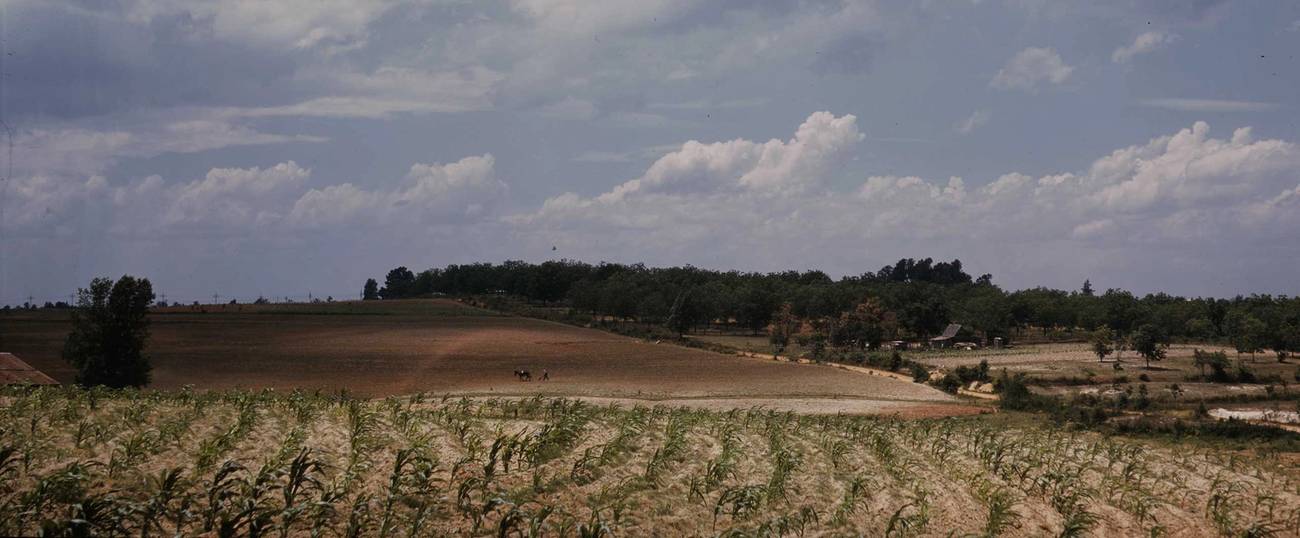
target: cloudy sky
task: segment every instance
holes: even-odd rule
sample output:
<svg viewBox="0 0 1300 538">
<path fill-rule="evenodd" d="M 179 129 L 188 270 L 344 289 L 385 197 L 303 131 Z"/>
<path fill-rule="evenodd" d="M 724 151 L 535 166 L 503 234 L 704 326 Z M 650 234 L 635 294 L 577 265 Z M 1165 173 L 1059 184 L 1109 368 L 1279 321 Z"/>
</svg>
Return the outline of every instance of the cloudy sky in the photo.
<svg viewBox="0 0 1300 538">
<path fill-rule="evenodd" d="M 958 258 L 1008 289 L 1043 285 L 1073 290 L 1087 277 L 1098 287 L 1219 296 L 1253 292 L 1300 294 L 1300 9 L 1295 2 L 1140 1 L 1102 2 L 1001 1 L 431 0 L 397 3 L 379 0 L 212 1 L 156 0 L 7 0 L 0 3 L 0 115 L 12 134 L 12 158 L 5 158 L 0 239 L 0 303 L 58 300 L 96 275 L 144 274 L 169 298 L 356 295 L 363 280 L 402 263 L 416 269 L 464 262 L 563 258 L 762 271 L 819 268 L 835 276 L 873 270 L 900 257 Z"/>
</svg>

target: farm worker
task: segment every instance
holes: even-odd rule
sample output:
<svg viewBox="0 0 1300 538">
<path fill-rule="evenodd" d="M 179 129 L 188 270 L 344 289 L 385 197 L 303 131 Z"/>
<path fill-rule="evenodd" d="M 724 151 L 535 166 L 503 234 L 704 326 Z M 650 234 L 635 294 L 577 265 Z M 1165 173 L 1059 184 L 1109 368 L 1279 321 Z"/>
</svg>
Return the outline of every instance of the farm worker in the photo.
<svg viewBox="0 0 1300 538">
<path fill-rule="evenodd" d="M 545 381 L 549 379 L 549 374 L 548 370 L 544 369 L 543 372 L 541 379 L 543 381 Z"/>
</svg>

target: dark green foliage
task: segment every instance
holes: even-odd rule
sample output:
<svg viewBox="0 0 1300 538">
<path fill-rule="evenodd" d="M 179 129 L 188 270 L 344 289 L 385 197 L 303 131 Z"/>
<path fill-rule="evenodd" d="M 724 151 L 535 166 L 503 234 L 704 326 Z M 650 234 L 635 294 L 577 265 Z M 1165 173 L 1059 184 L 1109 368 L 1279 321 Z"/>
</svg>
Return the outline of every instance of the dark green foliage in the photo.
<svg viewBox="0 0 1300 538">
<path fill-rule="evenodd" d="M 1132 337 L 1132 347 L 1146 362 L 1146 367 L 1150 368 L 1151 361 L 1159 361 L 1165 358 L 1168 345 L 1168 338 L 1159 328 L 1152 324 L 1144 324 L 1135 331 Z"/>
<path fill-rule="evenodd" d="M 700 301 L 694 298 L 691 291 L 685 291 L 678 295 L 668 313 L 667 327 L 681 336 L 706 319 L 706 315 Z"/>
<path fill-rule="evenodd" d="M 989 372 L 990 368 L 987 360 L 981 360 L 977 366 L 960 366 L 955 369 L 954 373 L 958 378 L 962 384 L 968 384 L 975 381 L 984 382 L 990 381 L 990 377 Z"/>
<path fill-rule="evenodd" d="M 1005 368 L 995 382 L 995 389 L 1000 396 L 999 404 L 1000 408 L 1007 410 L 1030 411 L 1041 410 L 1050 399 L 1036 395 L 1030 389 L 1026 381 L 1026 377 L 1022 372 L 1011 376 Z"/>
<path fill-rule="evenodd" d="M 1224 382 L 1231 381 L 1230 376 L 1227 371 L 1229 365 L 1229 361 L 1225 353 L 1219 351 L 1211 352 L 1195 349 L 1193 353 L 1193 359 L 1194 365 L 1200 369 L 1202 378 L 1206 378 L 1205 368 L 1209 367 L 1213 373 L 1207 379 L 1218 382 Z"/>
<path fill-rule="evenodd" d="M 1114 420 L 1109 422 L 1104 430 L 1112 434 L 1129 435 L 1166 435 L 1178 438 L 1197 438 L 1230 440 L 1234 442 L 1255 442 L 1264 441 L 1276 443 L 1278 447 L 1290 451 L 1300 447 L 1300 434 L 1272 426 L 1254 424 L 1234 419 L 1224 420 L 1201 420 L 1189 421 L 1147 415 L 1130 420 Z"/>
<path fill-rule="evenodd" d="M 929 373 L 925 367 L 918 363 L 912 362 L 910 366 L 913 381 L 919 383 L 925 382 L 929 378 Z"/>
<path fill-rule="evenodd" d="M 1150 403 L 1151 403 L 1146 383 L 1139 385 L 1138 394 L 1134 402 L 1134 408 L 1140 410 L 1144 410 L 1150 407 Z"/>
<path fill-rule="evenodd" d="M 1068 424 L 1083 427 L 1094 427 L 1104 423 L 1110 418 L 1111 414 L 1108 410 L 1106 403 L 1097 397 L 1088 395 L 1077 395 L 1067 402 L 1058 398 L 1039 397 L 1038 406 L 1048 412 L 1055 423 L 1060 424 Z"/>
<path fill-rule="evenodd" d="M 151 364 L 143 353 L 149 333 L 148 308 L 155 298 L 149 280 L 123 276 L 115 282 L 107 278 L 95 278 L 88 288 L 79 289 L 77 307 L 72 316 L 72 329 L 65 343 L 62 357 L 78 369 L 76 382 L 86 387 L 102 385 L 115 388 L 146 386 L 150 381 Z"/>
<path fill-rule="evenodd" d="M 1228 317 L 1227 321 L 1230 340 L 1238 353 L 1248 353 L 1253 356 L 1262 350 L 1269 336 L 1269 328 L 1264 322 L 1252 315 L 1239 312 L 1232 312 Z"/>
<path fill-rule="evenodd" d="M 1300 298 L 1264 295 L 1225 299 L 1177 297 L 1159 293 L 1139 297 L 1116 288 L 1097 294 L 1038 288 L 1007 292 L 994 285 L 988 274 L 973 280 L 959 262 L 905 259 L 876 271 L 833 279 L 821 271 L 757 273 L 711 271 L 688 266 L 663 268 L 607 263 L 594 265 L 565 259 L 534 264 L 516 261 L 445 266 L 416 273 L 400 267 L 391 271 L 376 294 L 384 298 L 421 297 L 438 293 L 456 296 L 502 294 L 548 305 L 566 305 L 591 315 L 662 325 L 678 295 L 689 289 L 701 315 L 700 324 L 722 324 L 755 333 L 771 325 L 780 306 L 789 303 L 791 316 L 802 321 L 835 319 L 845 331 L 827 335 L 833 346 L 874 346 L 878 338 L 920 340 L 940 333 L 948 323 L 959 323 L 973 330 L 977 337 L 1021 337 L 1030 329 L 1054 337 L 1068 337 L 1077 330 L 1111 329 L 1116 339 L 1130 337 L 1140 328 L 1148 325 L 1167 342 L 1180 339 L 1241 343 L 1242 354 L 1267 349 L 1283 356 L 1300 352 Z M 880 309 L 881 324 L 851 327 L 853 312 L 867 299 Z M 850 334 L 861 327 L 867 334 Z"/>
<path fill-rule="evenodd" d="M 372 279 L 367 279 L 363 288 L 362 297 L 363 300 L 376 300 L 380 298 L 378 284 L 375 279 L 371 278 Z"/>
<path fill-rule="evenodd" d="M 962 381 L 954 373 L 950 372 L 944 375 L 937 383 L 936 386 L 943 391 L 956 394 L 963 385 Z"/>
<path fill-rule="evenodd" d="M 989 373 L 989 366 L 987 360 L 981 360 L 978 366 L 960 366 L 947 373 L 934 384 L 939 388 L 947 392 L 954 393 L 958 392 L 959 388 L 966 386 L 974 382 L 987 382 L 991 380 Z M 1022 383 L 1028 381 L 1021 379 Z"/>
<path fill-rule="evenodd" d="M 378 295 L 385 299 L 397 299 L 411 297 L 419 294 L 419 290 L 415 286 L 416 277 L 410 270 L 403 266 L 393 269 L 386 275 L 384 287 L 378 291 Z"/>
<path fill-rule="evenodd" d="M 897 350 L 892 350 L 889 356 L 888 369 L 891 371 L 896 371 L 902 367 L 904 363 L 901 353 Z"/>
</svg>

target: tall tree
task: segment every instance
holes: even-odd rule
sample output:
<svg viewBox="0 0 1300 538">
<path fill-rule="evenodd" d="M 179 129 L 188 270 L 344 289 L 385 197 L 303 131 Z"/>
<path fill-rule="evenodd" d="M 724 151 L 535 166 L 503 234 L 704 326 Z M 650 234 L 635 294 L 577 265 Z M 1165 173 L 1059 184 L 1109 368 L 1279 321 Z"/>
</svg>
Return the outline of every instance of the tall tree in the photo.
<svg viewBox="0 0 1300 538">
<path fill-rule="evenodd" d="M 363 288 L 362 297 L 363 300 L 375 300 L 379 299 L 379 291 L 378 284 L 374 278 L 370 278 L 366 280 Z"/>
<path fill-rule="evenodd" d="M 1145 359 L 1148 370 L 1152 361 L 1158 361 L 1165 358 L 1168 345 L 1167 339 L 1153 324 L 1143 324 L 1132 334 L 1132 348 Z"/>
<path fill-rule="evenodd" d="M 1094 290 L 1089 279 L 1085 279 L 1080 291 L 1081 294 L 1089 297 L 1094 296 Z"/>
<path fill-rule="evenodd" d="M 670 309 L 666 325 L 681 336 L 688 332 L 696 325 L 702 321 L 703 313 L 698 299 L 694 298 L 690 289 L 679 294 Z"/>
<path fill-rule="evenodd" d="M 89 288 L 78 289 L 77 307 L 72 316 L 72 330 L 67 338 L 63 351 L 63 358 L 77 368 L 76 383 L 87 387 L 102 385 L 116 388 L 145 386 L 151 381 L 151 366 L 144 352 L 149 333 L 148 309 L 155 297 L 149 280 L 136 278 L 126 275 L 116 281 L 106 278 L 97 278 L 91 281 Z"/>
<path fill-rule="evenodd" d="M 876 300 L 867 298 L 850 310 L 841 314 L 838 325 L 838 338 L 837 345 L 842 342 L 851 344 L 859 348 L 877 348 L 886 337 L 892 336 L 896 329 L 897 325 L 893 314 L 882 308 Z"/>
<path fill-rule="evenodd" d="M 778 306 L 778 298 L 776 294 L 764 288 L 754 285 L 750 285 L 739 295 L 740 299 L 734 314 L 738 324 L 749 329 L 755 334 L 770 323 Z"/>
<path fill-rule="evenodd" d="M 1104 326 L 1094 331 L 1092 338 L 1092 351 L 1098 356 L 1099 362 L 1104 361 L 1105 357 L 1113 353 L 1114 349 L 1113 345 L 1114 339 L 1114 334 L 1109 327 Z"/>
<path fill-rule="evenodd" d="M 1255 354 L 1262 351 L 1267 332 L 1267 326 L 1264 322 L 1249 314 L 1244 314 L 1231 328 L 1231 341 L 1238 353 L 1249 353 L 1251 357 L 1251 363 L 1255 362 Z"/>
<path fill-rule="evenodd" d="M 769 341 L 774 347 L 777 354 L 781 353 L 788 345 L 790 340 L 799 330 L 800 322 L 793 312 L 793 306 L 789 303 L 783 303 L 776 313 L 774 314 L 771 327 L 769 331 Z"/>
<path fill-rule="evenodd" d="M 380 295 L 385 299 L 392 299 L 408 297 L 412 294 L 412 289 L 415 281 L 415 277 L 414 273 L 404 266 L 390 270 L 386 276 L 384 288 L 379 291 Z"/>
</svg>

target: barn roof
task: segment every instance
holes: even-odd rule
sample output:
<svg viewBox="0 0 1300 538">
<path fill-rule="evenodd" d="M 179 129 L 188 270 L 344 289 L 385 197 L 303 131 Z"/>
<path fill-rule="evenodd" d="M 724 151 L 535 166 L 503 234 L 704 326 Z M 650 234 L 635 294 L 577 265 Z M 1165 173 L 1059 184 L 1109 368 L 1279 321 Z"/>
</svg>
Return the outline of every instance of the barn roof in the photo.
<svg viewBox="0 0 1300 538">
<path fill-rule="evenodd" d="M 956 336 L 963 326 L 959 324 L 949 324 L 940 336 L 930 339 L 933 340 L 945 340 L 950 339 Z"/>
<path fill-rule="evenodd" d="M 0 385 L 28 384 L 45 385 L 57 385 L 58 382 L 34 368 L 11 353 L 0 352 Z"/>
</svg>

